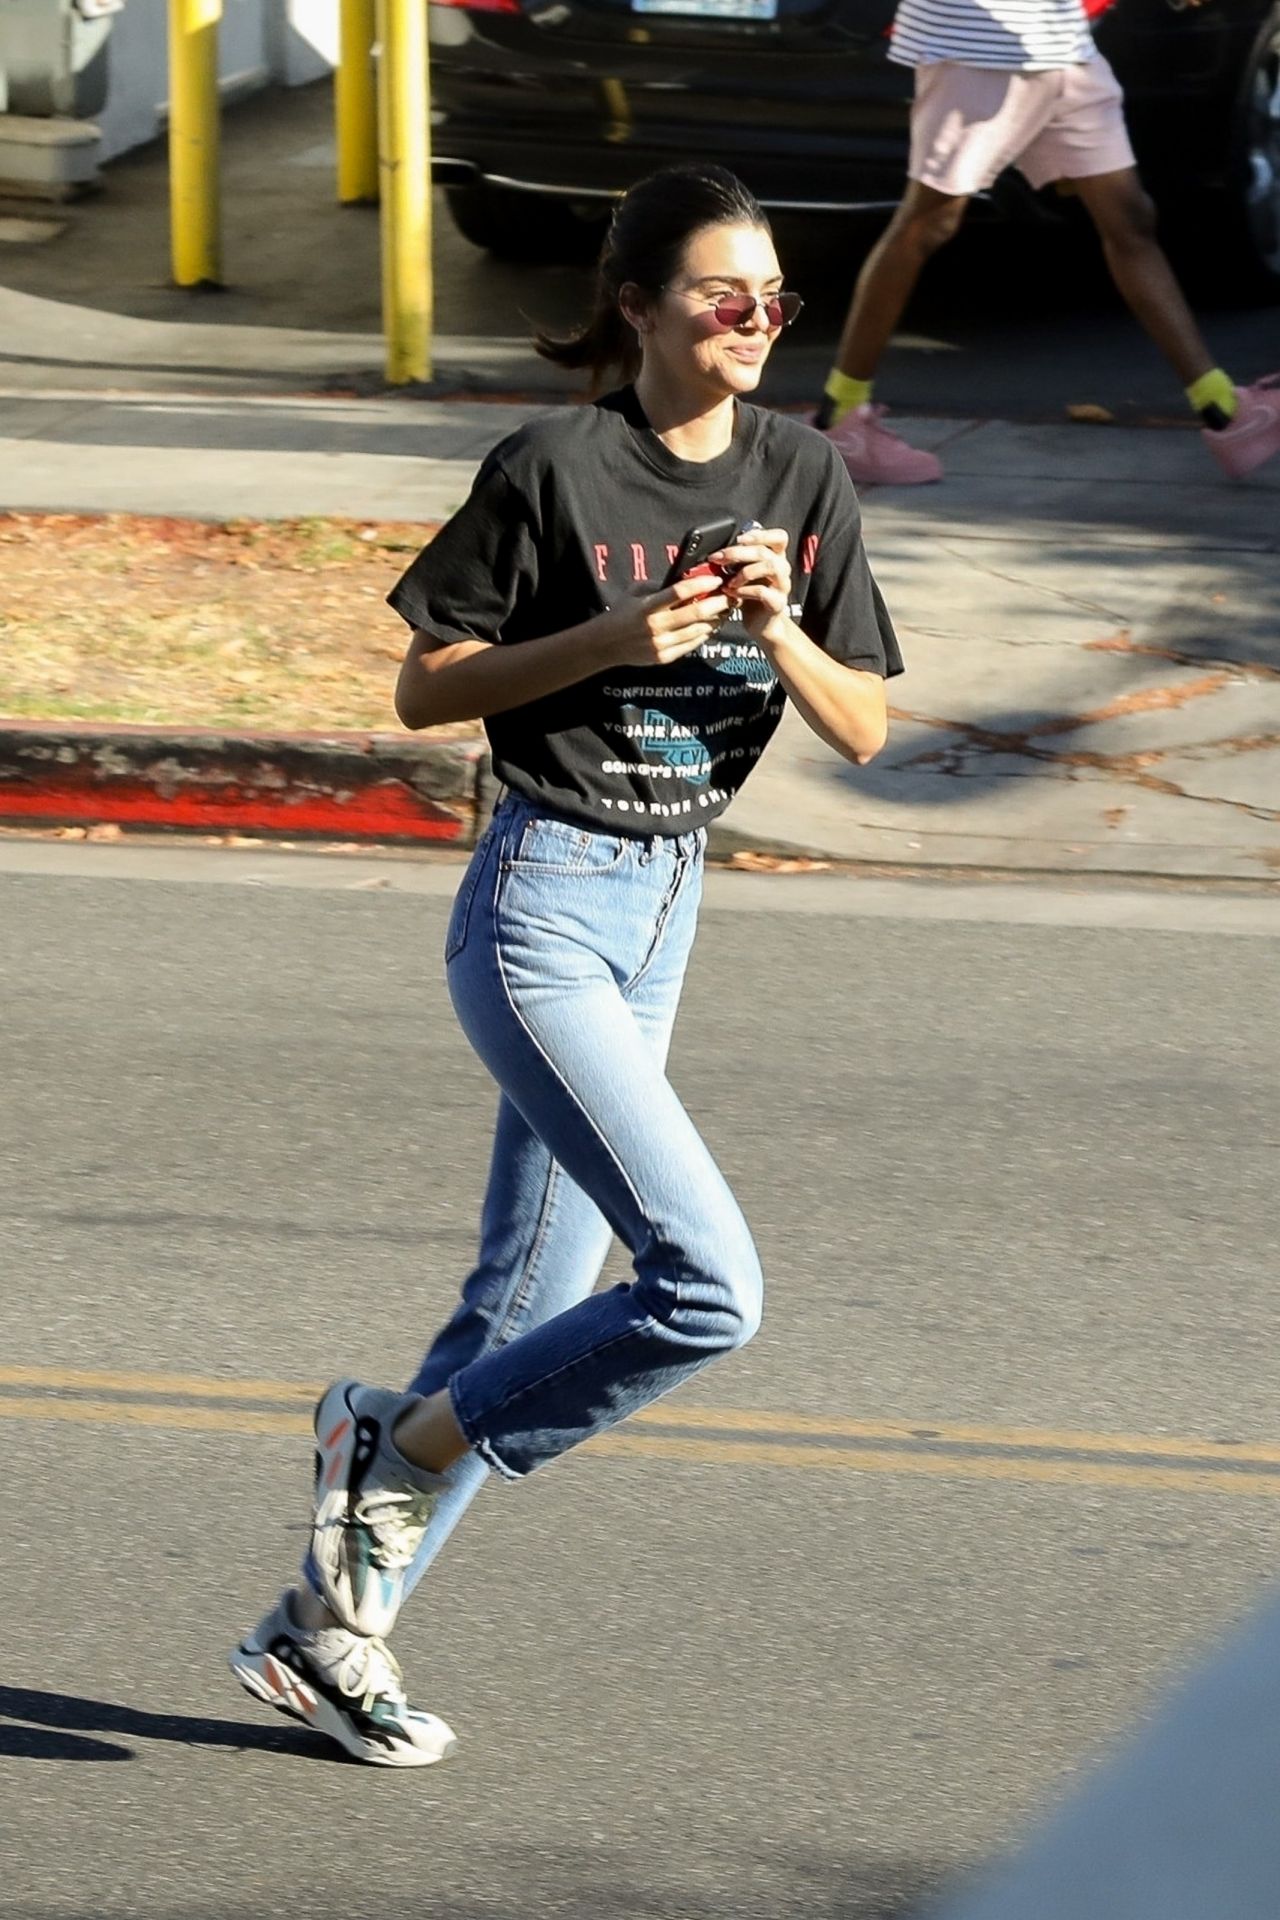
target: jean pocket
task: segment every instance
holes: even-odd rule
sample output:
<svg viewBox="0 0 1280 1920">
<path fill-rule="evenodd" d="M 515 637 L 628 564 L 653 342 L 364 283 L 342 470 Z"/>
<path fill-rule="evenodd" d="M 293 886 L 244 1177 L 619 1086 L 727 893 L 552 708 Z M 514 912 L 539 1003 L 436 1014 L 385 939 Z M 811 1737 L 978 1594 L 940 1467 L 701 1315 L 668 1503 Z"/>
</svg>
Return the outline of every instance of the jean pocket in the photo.
<svg viewBox="0 0 1280 1920">
<path fill-rule="evenodd" d="M 539 816 L 527 820 L 517 842 L 504 861 L 506 871 L 587 876 L 612 872 L 622 865 L 628 843 L 621 837 L 598 833 L 552 817 Z"/>
<path fill-rule="evenodd" d="M 444 953 L 445 965 L 449 964 L 465 945 L 469 928 L 472 908 L 481 876 L 492 844 L 491 832 L 486 832 L 477 845 L 455 896 L 446 933 Z"/>
</svg>

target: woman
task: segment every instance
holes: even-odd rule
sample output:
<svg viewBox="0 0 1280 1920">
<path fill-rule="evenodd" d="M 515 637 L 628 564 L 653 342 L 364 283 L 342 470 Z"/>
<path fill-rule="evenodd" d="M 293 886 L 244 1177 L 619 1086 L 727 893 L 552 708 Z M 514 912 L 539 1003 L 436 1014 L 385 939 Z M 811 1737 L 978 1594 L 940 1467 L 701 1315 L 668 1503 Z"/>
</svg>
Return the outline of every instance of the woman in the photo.
<svg viewBox="0 0 1280 1920">
<path fill-rule="evenodd" d="M 502 1090 L 477 1266 L 406 1395 L 341 1380 L 318 1405 L 316 1503 L 305 1582 L 279 1602 L 231 1659 L 250 1692 L 321 1727 L 357 1757 L 383 1765 L 425 1765 L 451 1750 L 450 1729 L 409 1706 L 384 1640 L 403 1601 L 488 1473 L 515 1480 L 666 1392 L 753 1336 L 761 1313 L 760 1263 L 738 1205 L 665 1075 L 665 1061 L 696 917 L 706 830 L 759 759 L 789 696 L 812 729 L 847 758 L 865 764 L 886 739 L 885 677 L 902 668 L 892 628 L 863 556 L 857 501 L 838 453 L 813 429 L 747 404 L 782 326 L 794 316 L 763 211 L 730 173 L 700 166 L 648 178 L 621 201 L 601 258 L 594 318 L 571 342 L 540 341 L 546 356 L 570 367 L 620 367 L 631 383 L 595 403 L 541 416 L 498 446 L 483 464 L 467 502 L 412 565 L 389 598 L 413 630 L 396 691 L 397 714 L 410 729 L 482 717 L 504 792 L 458 891 L 445 944 L 450 992 L 464 1031 Z M 725 520 L 744 531 L 712 555 L 716 568 L 661 586 L 688 530 Z M 632 1254 L 632 1282 L 593 1293 L 612 1235 Z"/>
</svg>

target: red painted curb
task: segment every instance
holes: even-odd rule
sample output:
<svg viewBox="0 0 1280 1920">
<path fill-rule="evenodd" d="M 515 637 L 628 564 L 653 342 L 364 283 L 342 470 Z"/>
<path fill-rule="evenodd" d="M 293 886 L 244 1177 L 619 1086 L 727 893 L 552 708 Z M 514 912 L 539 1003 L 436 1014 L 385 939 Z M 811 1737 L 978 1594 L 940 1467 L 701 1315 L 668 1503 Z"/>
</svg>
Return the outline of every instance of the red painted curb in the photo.
<svg viewBox="0 0 1280 1920">
<path fill-rule="evenodd" d="M 128 727 L 60 726 L 0 721 L 0 822 L 13 825 L 106 824 L 183 831 L 256 831 L 274 835 L 469 844 L 485 750 L 479 742 L 418 742 L 393 736 L 346 734 L 273 736 Z"/>
</svg>

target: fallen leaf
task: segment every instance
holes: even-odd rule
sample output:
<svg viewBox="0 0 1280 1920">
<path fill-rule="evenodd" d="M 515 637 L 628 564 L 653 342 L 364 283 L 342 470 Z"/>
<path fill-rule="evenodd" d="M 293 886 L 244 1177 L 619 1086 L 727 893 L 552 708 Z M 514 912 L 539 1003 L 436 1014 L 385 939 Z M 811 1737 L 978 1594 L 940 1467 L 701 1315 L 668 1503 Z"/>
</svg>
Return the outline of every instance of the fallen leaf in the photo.
<svg viewBox="0 0 1280 1920">
<path fill-rule="evenodd" d="M 729 866 L 740 870 L 779 873 L 829 871 L 832 864 L 828 861 L 799 856 L 780 856 L 740 849 L 731 856 Z"/>
</svg>

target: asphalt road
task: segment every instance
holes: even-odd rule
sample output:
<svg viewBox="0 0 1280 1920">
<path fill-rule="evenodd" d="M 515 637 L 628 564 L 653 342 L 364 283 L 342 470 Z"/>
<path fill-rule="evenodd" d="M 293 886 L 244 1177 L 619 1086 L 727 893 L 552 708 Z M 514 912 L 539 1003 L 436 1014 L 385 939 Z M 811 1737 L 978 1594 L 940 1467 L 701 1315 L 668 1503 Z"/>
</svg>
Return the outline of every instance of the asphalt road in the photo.
<svg viewBox="0 0 1280 1920">
<path fill-rule="evenodd" d="M 618 1436 L 515 1489 L 490 1489 L 403 1621 L 397 1641 L 417 1696 L 455 1724 L 463 1745 L 444 1768 L 395 1776 L 340 1763 L 239 1694 L 221 1659 L 298 1554 L 307 1508 L 306 1392 L 337 1369 L 402 1379 L 467 1264 L 493 1098 L 450 1017 L 438 960 L 453 868 L 410 861 L 0 843 L 0 970 L 6 1006 L 0 1202 L 8 1281 L 0 1294 L 0 1406 L 7 1464 L 0 1803 L 8 1854 L 0 1912 L 25 1919 L 342 1920 L 886 1920 L 1002 1843 L 1254 1597 L 1280 1553 L 1274 1410 L 1276 903 L 1227 896 L 722 876 L 712 887 L 676 1047 L 676 1079 L 747 1204 L 772 1287 L 757 1343 Z"/>
</svg>

